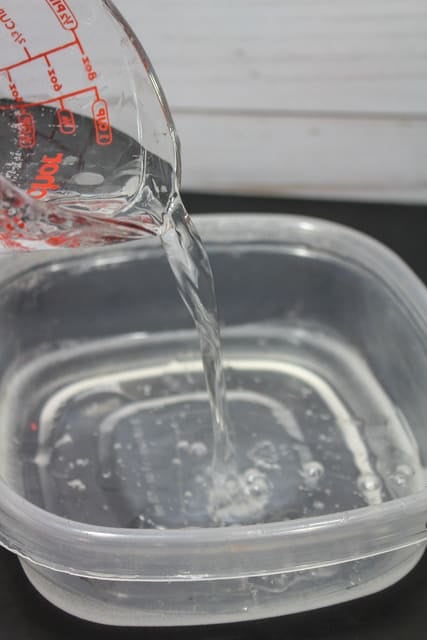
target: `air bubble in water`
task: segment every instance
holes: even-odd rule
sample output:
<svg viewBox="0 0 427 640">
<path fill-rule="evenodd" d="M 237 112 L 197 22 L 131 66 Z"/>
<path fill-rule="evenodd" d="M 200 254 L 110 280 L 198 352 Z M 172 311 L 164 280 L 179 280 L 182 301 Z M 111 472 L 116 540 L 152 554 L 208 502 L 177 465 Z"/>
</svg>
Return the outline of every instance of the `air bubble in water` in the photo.
<svg viewBox="0 0 427 640">
<path fill-rule="evenodd" d="M 189 452 L 197 457 L 204 457 L 207 453 L 207 448 L 205 444 L 201 442 L 193 442 L 190 447 Z"/>
<path fill-rule="evenodd" d="M 68 486 L 72 487 L 71 488 L 81 492 L 86 490 L 86 485 L 79 479 L 77 478 L 75 479 L 67 482 Z"/>
<path fill-rule="evenodd" d="M 191 491 L 185 491 L 184 496 L 184 501 L 186 504 L 190 503 L 193 497 L 193 495 Z"/>
<path fill-rule="evenodd" d="M 312 460 L 303 464 L 302 472 L 308 486 L 313 487 L 317 485 L 324 475 L 325 471 L 323 466 L 320 462 Z"/>
<path fill-rule="evenodd" d="M 186 440 L 180 440 L 177 444 L 177 449 L 181 451 L 188 451 L 190 446 L 188 441 Z"/>
<path fill-rule="evenodd" d="M 381 483 L 379 479 L 375 474 L 371 474 L 367 473 L 359 477 L 358 481 L 358 485 L 359 489 L 362 493 L 371 493 L 377 491 L 381 488 Z"/>
<path fill-rule="evenodd" d="M 88 458 L 83 459 L 81 458 L 77 459 L 76 460 L 76 465 L 81 467 L 85 467 L 89 465 L 90 461 Z"/>
<path fill-rule="evenodd" d="M 268 495 L 269 491 L 269 485 L 266 476 L 261 472 L 257 469 L 249 469 L 245 472 L 243 481 L 245 486 L 245 491 L 247 494 L 258 498 L 264 496 Z"/>
<path fill-rule="evenodd" d="M 256 444 L 247 454 L 249 458 L 257 467 L 268 470 L 279 469 L 280 467 L 278 463 L 278 456 L 277 451 L 272 442 L 265 440 Z"/>
<path fill-rule="evenodd" d="M 414 470 L 407 464 L 401 464 L 396 467 L 394 474 L 391 477 L 397 486 L 402 486 L 406 485 L 409 480 L 414 474 Z"/>
<path fill-rule="evenodd" d="M 269 501 L 271 490 L 268 480 L 263 472 L 256 468 L 248 468 L 243 474 L 236 476 L 232 475 L 216 477 L 210 491 L 210 513 L 214 519 L 222 524 L 243 524 L 256 521 L 262 518 L 262 513 Z"/>
</svg>

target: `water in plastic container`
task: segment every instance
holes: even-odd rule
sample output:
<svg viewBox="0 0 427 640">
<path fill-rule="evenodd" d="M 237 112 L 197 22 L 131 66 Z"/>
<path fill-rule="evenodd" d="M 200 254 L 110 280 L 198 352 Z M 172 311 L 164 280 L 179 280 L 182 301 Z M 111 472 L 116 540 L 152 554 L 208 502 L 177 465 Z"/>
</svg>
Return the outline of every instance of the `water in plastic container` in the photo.
<svg viewBox="0 0 427 640">
<path fill-rule="evenodd" d="M 170 323 L 182 322 L 178 301 L 170 296 L 168 273 L 159 253 L 147 261 L 139 260 L 134 252 L 127 250 L 122 255 L 123 265 L 99 261 L 94 272 L 92 263 L 67 261 L 22 277 L 17 290 L 31 286 L 37 299 L 39 322 L 49 324 L 49 306 L 57 295 L 61 306 L 69 294 L 82 315 L 76 330 L 86 336 L 88 318 L 94 316 L 90 340 L 55 339 L 54 347 L 40 344 L 31 358 L 17 364 L 9 377 L 2 404 L 2 421 L 19 426 L 6 465 L 16 487 L 33 502 L 47 510 L 67 518 L 98 525 L 145 528 L 174 528 L 275 522 L 354 509 L 410 494 L 424 486 L 424 474 L 403 417 L 398 413 L 360 355 L 320 325 L 305 328 L 291 322 L 265 321 L 223 329 L 227 391 L 227 423 L 223 422 L 224 391 L 214 315 L 207 330 L 202 317 L 195 315 L 208 351 L 201 360 L 194 330 L 169 327 Z M 138 327 L 138 315 L 147 330 L 147 311 L 142 308 L 151 291 L 151 322 L 164 324 L 164 331 L 124 331 L 128 324 Z M 158 283 L 140 282 L 141 302 L 130 300 L 138 290 L 138 282 L 157 263 Z M 102 328 L 110 322 L 104 315 L 114 315 L 121 331 L 114 335 Z M 127 303 L 114 311 L 110 305 L 121 286 Z M 226 255 L 222 257 L 221 287 L 227 291 L 224 270 L 234 262 Z M 266 277 L 260 266 L 268 260 L 268 248 L 264 257 L 258 255 L 259 280 Z M 248 289 L 241 288 L 240 304 L 248 306 Z M 58 308 L 65 333 L 76 312 L 67 321 Z M 252 295 L 259 295 L 260 284 L 254 280 Z M 250 254 L 239 258 L 250 268 Z M 228 298 L 223 304 L 240 305 Z M 214 254 L 216 268 L 221 259 Z M 68 286 L 60 293 L 62 282 Z"/>
<path fill-rule="evenodd" d="M 9 546 L 25 554 L 24 568 L 32 583 L 53 603 L 83 618 L 113 624 L 189 624 L 252 619 L 323 606 L 377 591 L 403 576 L 420 557 L 425 539 L 425 385 L 425 330 L 418 328 L 425 290 L 399 261 L 365 237 L 323 222 L 284 216 L 205 216 L 196 222 L 206 242 L 216 282 L 221 319 L 228 414 L 236 471 L 215 484 L 212 463 L 214 435 L 197 331 L 189 318 L 159 242 L 150 240 L 79 252 L 38 252 L 4 261 L 0 276 L 1 363 L 0 412 L 2 443 L 0 450 L 2 526 Z"/>
</svg>

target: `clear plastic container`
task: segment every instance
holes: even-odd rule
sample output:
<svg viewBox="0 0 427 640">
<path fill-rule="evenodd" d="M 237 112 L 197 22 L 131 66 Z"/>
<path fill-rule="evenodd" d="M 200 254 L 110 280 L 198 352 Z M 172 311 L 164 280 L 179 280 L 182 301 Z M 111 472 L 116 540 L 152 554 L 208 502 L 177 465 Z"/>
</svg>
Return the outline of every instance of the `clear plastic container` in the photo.
<svg viewBox="0 0 427 640">
<path fill-rule="evenodd" d="M 285 216 L 233 215 L 205 216 L 196 220 L 212 261 L 222 317 L 229 400 L 238 454 L 269 479 L 269 502 L 263 505 L 263 521 L 228 527 L 210 526 L 178 496 L 208 467 L 211 436 L 197 337 L 175 287 L 164 256 L 155 239 L 95 250 L 52 251 L 2 256 L 0 275 L 0 405 L 2 432 L 0 455 L 0 543 L 18 554 L 28 578 L 48 600 L 78 617 L 113 625 L 182 625 L 246 620 L 284 614 L 333 604 L 381 590 L 406 574 L 422 556 L 427 538 L 426 456 L 427 372 L 427 301 L 425 288 L 397 257 L 375 241 L 351 230 L 321 221 Z"/>
</svg>

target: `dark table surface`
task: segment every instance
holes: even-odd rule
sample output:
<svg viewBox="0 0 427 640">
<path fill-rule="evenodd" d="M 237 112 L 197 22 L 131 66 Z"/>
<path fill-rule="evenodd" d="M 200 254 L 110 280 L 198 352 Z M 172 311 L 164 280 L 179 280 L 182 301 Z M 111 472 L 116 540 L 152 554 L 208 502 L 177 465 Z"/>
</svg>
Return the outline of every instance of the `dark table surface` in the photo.
<svg viewBox="0 0 427 640">
<path fill-rule="evenodd" d="M 110 628 L 81 621 L 61 612 L 39 596 L 25 577 L 16 558 L 6 550 L 0 550 L 0 640 L 52 640 L 60 639 L 123 640 L 141 638 L 148 640 L 179 639 L 236 640 L 250 639 L 274 640 L 281 638 L 292 640 L 420 640 L 427 636 L 427 554 L 407 577 L 385 591 L 356 601 L 316 611 L 262 621 L 205 627 L 166 629 L 136 629 Z M 324 218 L 352 226 L 373 236 L 397 252 L 427 285 L 427 206 L 382 205 L 257 198 L 251 198 L 186 194 L 184 199 L 190 212 L 265 212 L 298 214 Z"/>
</svg>

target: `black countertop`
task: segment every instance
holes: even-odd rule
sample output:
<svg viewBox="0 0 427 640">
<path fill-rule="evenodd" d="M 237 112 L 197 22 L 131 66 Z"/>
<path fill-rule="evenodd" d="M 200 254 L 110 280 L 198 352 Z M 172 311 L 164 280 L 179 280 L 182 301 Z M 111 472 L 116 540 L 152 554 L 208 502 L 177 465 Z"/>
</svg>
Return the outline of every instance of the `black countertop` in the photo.
<svg viewBox="0 0 427 640">
<path fill-rule="evenodd" d="M 36 592 L 24 575 L 16 558 L 6 550 L 0 550 L 0 592 L 1 602 L 0 639 L 15 640 L 85 640 L 123 640 L 141 638 L 148 640 L 180 639 L 235 640 L 251 639 L 274 640 L 281 638 L 288 640 L 422 640 L 427 635 L 427 553 L 411 573 L 397 584 L 382 592 L 359 600 L 316 611 L 262 621 L 204 627 L 165 629 L 135 629 L 111 628 L 84 622 L 67 615 L 51 605 Z M 348 225 L 369 234 L 383 242 L 399 254 L 427 285 L 427 206 L 382 205 L 258 198 L 251 198 L 186 194 L 184 199 L 190 212 L 265 212 L 298 214 L 324 218 Z"/>
</svg>

